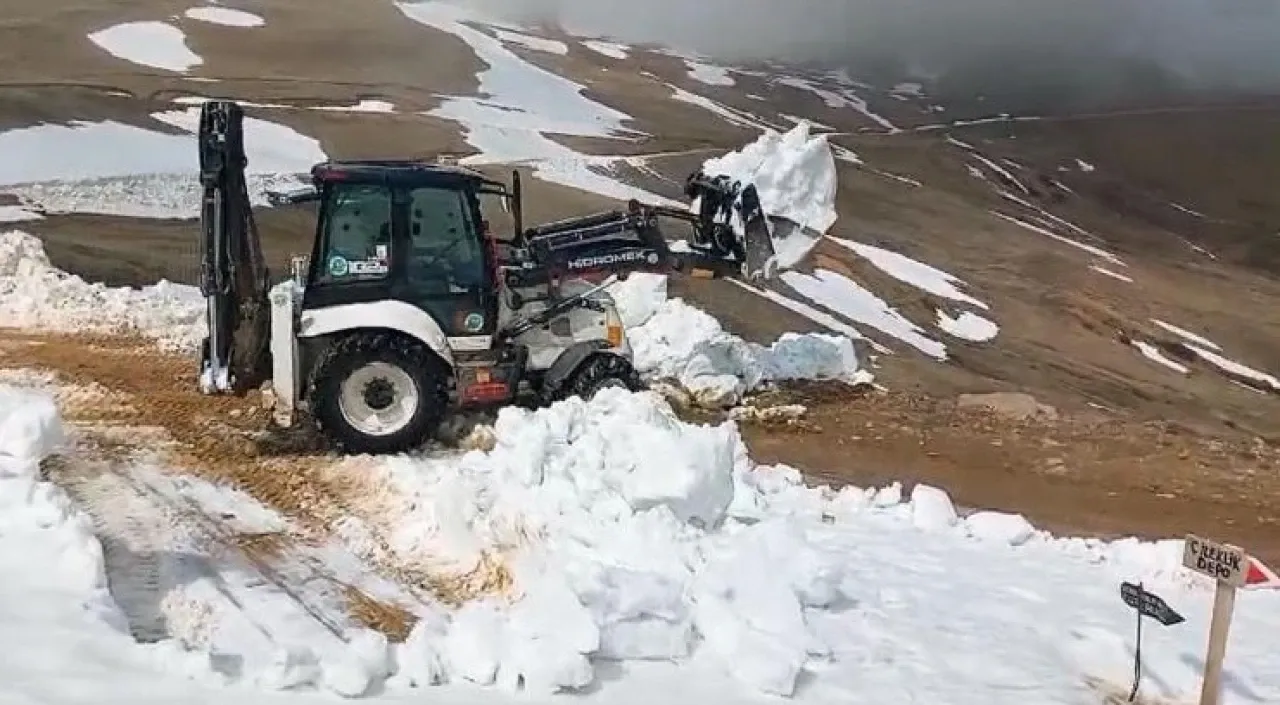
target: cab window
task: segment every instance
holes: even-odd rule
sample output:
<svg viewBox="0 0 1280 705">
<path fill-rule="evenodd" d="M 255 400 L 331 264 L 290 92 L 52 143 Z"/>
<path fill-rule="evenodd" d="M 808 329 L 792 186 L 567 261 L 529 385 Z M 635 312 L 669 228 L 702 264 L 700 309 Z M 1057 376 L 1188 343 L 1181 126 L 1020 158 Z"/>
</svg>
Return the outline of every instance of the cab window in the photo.
<svg viewBox="0 0 1280 705">
<path fill-rule="evenodd" d="M 375 280 L 385 278 L 390 270 L 392 203 L 390 191 L 383 186 L 354 184 L 334 184 L 324 219 L 318 276 L 321 282 L 330 283 Z"/>
<path fill-rule="evenodd" d="M 483 288 L 487 276 L 483 245 L 478 234 L 478 226 L 465 194 L 459 190 L 425 187 L 411 190 L 409 208 L 409 228 L 411 252 L 408 270 L 411 283 L 418 291 L 442 295 L 473 293 Z"/>
</svg>

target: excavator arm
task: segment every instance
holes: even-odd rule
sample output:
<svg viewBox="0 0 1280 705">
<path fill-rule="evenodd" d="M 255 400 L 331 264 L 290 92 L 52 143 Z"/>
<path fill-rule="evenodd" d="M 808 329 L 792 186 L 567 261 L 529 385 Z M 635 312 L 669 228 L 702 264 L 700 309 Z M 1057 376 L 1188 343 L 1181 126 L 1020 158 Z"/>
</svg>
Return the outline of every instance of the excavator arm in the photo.
<svg viewBox="0 0 1280 705">
<path fill-rule="evenodd" d="M 255 387 L 265 380 L 269 364 L 269 308 L 267 298 L 269 278 L 245 180 L 247 161 L 244 148 L 242 107 L 231 101 L 207 101 L 203 106 L 199 125 L 198 142 L 202 195 L 200 288 L 206 300 L 208 334 L 202 346 L 200 389 L 205 394 L 237 392 Z"/>
</svg>

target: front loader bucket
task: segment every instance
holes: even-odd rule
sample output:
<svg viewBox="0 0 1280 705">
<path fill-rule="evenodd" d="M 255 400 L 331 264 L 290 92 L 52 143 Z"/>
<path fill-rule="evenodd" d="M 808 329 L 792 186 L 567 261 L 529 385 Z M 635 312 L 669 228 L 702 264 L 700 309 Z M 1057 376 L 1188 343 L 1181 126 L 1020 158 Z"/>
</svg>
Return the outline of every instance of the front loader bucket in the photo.
<svg viewBox="0 0 1280 705">
<path fill-rule="evenodd" d="M 742 231 L 744 264 L 742 273 L 746 279 L 756 281 L 773 279 L 782 271 L 793 269 L 807 258 L 823 238 L 820 232 L 800 225 L 785 217 L 765 215 L 761 208 L 755 186 L 750 184 L 741 191 L 740 212 L 743 218 Z"/>
</svg>

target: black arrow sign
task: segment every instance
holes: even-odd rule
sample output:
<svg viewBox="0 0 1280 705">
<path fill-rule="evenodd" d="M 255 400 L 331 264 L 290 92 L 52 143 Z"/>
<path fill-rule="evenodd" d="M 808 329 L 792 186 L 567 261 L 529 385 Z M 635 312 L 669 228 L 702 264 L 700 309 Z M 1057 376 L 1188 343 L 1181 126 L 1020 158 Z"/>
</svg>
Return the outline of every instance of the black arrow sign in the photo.
<svg viewBox="0 0 1280 705">
<path fill-rule="evenodd" d="M 1175 611 L 1160 597 L 1146 590 L 1142 586 L 1126 582 L 1122 582 L 1120 589 L 1122 599 L 1130 607 L 1136 610 L 1143 616 L 1150 617 L 1165 626 L 1172 626 L 1185 621 L 1183 617 Z"/>
</svg>

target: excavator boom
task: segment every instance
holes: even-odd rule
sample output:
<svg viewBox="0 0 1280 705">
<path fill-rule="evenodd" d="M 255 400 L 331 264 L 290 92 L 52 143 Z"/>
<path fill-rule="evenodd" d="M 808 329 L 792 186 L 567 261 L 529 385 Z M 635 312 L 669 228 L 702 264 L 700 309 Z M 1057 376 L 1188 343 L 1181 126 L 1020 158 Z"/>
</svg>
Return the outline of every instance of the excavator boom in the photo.
<svg viewBox="0 0 1280 705">
<path fill-rule="evenodd" d="M 242 107 L 231 101 L 209 101 L 203 105 L 199 127 L 198 142 L 202 194 L 200 287 L 207 304 L 208 335 L 203 345 L 199 387 L 205 395 L 249 389 L 264 380 L 268 361 L 269 312 L 267 298 L 269 276 L 250 202 L 245 176 L 247 161 L 244 149 Z"/>
</svg>

